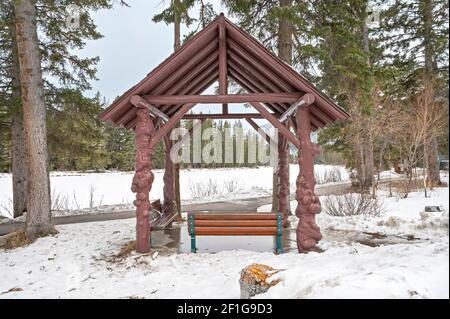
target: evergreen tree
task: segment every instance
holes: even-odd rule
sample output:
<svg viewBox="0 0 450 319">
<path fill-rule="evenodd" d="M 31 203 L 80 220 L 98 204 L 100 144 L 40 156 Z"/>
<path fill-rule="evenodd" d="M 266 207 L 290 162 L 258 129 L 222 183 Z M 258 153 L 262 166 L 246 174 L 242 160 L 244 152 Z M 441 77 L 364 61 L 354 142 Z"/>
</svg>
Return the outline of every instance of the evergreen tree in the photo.
<svg viewBox="0 0 450 319">
<path fill-rule="evenodd" d="M 424 82 L 432 81 L 435 85 L 436 100 L 444 99 L 448 101 L 448 89 L 449 85 L 448 78 L 449 73 L 448 61 L 449 43 L 448 39 L 449 27 L 449 3 L 445 0 L 410 0 L 406 1 L 392 0 L 382 14 L 382 24 L 378 34 L 383 42 L 386 53 L 385 64 L 401 68 L 406 73 L 399 73 L 402 77 L 408 79 L 409 89 L 413 90 L 414 94 L 418 94 Z M 434 137 L 430 137 L 426 144 L 428 158 L 426 159 L 429 184 L 432 186 L 440 183 L 438 164 L 438 140 Z M 448 134 L 442 134 L 441 144 L 448 144 Z M 398 81 L 398 76 L 394 82 L 399 83 L 405 83 L 405 81 Z"/>
</svg>

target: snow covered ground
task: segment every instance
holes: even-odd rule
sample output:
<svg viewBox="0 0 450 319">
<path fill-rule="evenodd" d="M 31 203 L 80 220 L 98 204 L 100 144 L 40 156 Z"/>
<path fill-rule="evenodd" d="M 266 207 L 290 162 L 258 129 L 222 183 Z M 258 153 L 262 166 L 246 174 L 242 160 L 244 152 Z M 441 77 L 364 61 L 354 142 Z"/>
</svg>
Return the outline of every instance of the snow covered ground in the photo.
<svg viewBox="0 0 450 319">
<path fill-rule="evenodd" d="M 271 251 L 260 252 L 245 250 L 226 250 L 215 253 L 178 253 L 174 250 L 159 250 L 159 255 L 153 252 L 147 255 L 134 254 L 121 260 L 112 261 L 111 257 L 119 252 L 120 248 L 134 238 L 134 219 L 58 226 L 59 234 L 53 237 L 42 238 L 29 246 L 10 251 L 0 250 L 0 298 L 235 298 L 239 298 L 239 273 L 242 268 L 252 263 L 262 263 L 284 270 L 277 275 L 282 281 L 260 297 L 265 298 L 449 298 L 449 212 L 448 187 L 434 190 L 431 198 L 423 198 L 422 192 L 413 193 L 406 199 L 379 197 L 385 208 L 385 215 L 377 217 L 332 217 L 322 213 L 317 218 L 325 237 L 320 243 L 321 253 L 298 254 L 294 251 L 275 256 Z M 353 241 L 350 235 L 356 232 L 370 232 L 403 239 L 398 241 L 388 241 L 376 248 Z M 446 212 L 423 213 L 424 205 L 442 205 Z M 188 242 L 187 234 L 183 234 L 181 240 Z M 296 218 L 292 217 L 294 228 Z M 413 236 L 414 240 L 404 239 Z"/>
<path fill-rule="evenodd" d="M 130 189 L 134 172 L 81 173 L 71 172 L 51 172 L 52 208 L 66 215 L 68 210 L 78 210 L 106 205 L 120 205 L 131 208 L 135 196 Z M 234 168 L 181 170 L 180 177 L 180 183 L 181 195 L 183 203 L 200 202 L 205 201 L 257 197 L 270 195 L 272 187 L 272 167 L 258 167 L 256 168 Z M 12 209 L 12 183 L 10 174 L 0 174 L 0 216 L 10 217 Z M 342 181 L 349 180 L 349 173 L 343 166 L 315 165 L 315 171 L 320 179 L 325 179 L 327 174 L 338 171 Z M 154 170 L 155 178 L 150 195 L 153 199 L 162 198 L 163 190 L 163 170 Z M 298 175 L 298 165 L 291 165 L 290 174 L 292 183 Z M 102 212 L 101 208 L 93 212 Z"/>
</svg>

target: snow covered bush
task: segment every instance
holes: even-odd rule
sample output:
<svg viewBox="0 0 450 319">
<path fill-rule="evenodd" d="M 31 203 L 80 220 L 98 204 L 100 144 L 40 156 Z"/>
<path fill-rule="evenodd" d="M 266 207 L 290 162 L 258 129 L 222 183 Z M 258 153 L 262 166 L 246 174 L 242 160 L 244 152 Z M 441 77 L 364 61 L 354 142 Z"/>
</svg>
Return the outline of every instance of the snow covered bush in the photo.
<svg viewBox="0 0 450 319">
<path fill-rule="evenodd" d="M 207 183 L 202 182 L 190 183 L 189 188 L 192 198 L 196 198 L 207 197 L 219 194 L 220 193 L 220 189 L 218 184 L 216 180 L 208 179 Z"/>
<path fill-rule="evenodd" d="M 239 182 L 238 179 L 229 179 L 224 181 L 224 186 L 227 192 L 230 193 L 235 193 L 238 189 L 239 188 L 238 186 Z"/>
<path fill-rule="evenodd" d="M 316 170 L 315 175 L 315 179 L 317 184 L 324 184 L 334 182 L 341 182 L 345 181 L 341 167 L 335 166 L 328 169 L 328 168 L 318 172 Z"/>
<path fill-rule="evenodd" d="M 351 216 L 362 215 L 374 217 L 382 215 L 384 212 L 382 205 L 379 201 L 370 197 L 369 195 L 353 193 L 343 195 L 339 196 L 328 196 L 321 199 L 321 203 L 323 208 L 323 212 L 331 216 Z"/>
</svg>

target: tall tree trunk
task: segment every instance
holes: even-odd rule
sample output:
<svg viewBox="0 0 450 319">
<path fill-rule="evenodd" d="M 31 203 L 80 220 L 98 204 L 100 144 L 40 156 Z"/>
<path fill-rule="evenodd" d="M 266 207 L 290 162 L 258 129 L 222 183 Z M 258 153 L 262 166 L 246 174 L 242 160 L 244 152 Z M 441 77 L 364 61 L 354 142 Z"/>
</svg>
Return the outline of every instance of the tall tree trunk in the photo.
<svg viewBox="0 0 450 319">
<path fill-rule="evenodd" d="M 50 184 L 48 166 L 48 157 L 46 133 L 46 111 L 45 106 L 42 74 L 36 20 L 36 9 L 33 1 L 14 1 L 15 11 L 15 23 L 17 38 L 17 44 L 20 67 L 20 76 L 24 121 L 24 126 L 28 173 L 27 189 L 28 195 L 26 225 L 25 230 L 27 239 L 33 241 L 38 237 L 57 232 L 52 223 L 51 213 Z"/>
<path fill-rule="evenodd" d="M 273 177 L 272 209 L 272 211 L 278 211 L 280 208 L 279 204 L 280 200 L 280 192 L 281 188 L 288 193 L 283 195 L 289 199 L 290 197 L 289 178 L 280 179 L 280 171 L 289 176 L 289 162 L 286 168 L 284 161 L 286 160 L 286 154 L 282 154 L 279 150 L 278 155 L 278 168 L 274 170 Z M 293 29 L 289 21 L 285 17 L 281 17 L 279 23 L 277 48 L 278 50 L 278 57 L 290 65 L 292 64 L 292 50 L 293 46 L 292 39 Z M 279 0 L 280 7 L 290 7 L 292 4 L 292 0 Z M 287 161 L 289 157 L 289 147 L 285 147 L 282 151 L 288 152 Z M 283 139 L 278 138 L 278 143 L 282 142 Z M 290 207 L 287 213 L 291 214 Z M 281 199 L 282 203 L 285 199 Z M 287 226 L 286 222 L 284 226 Z"/>
<path fill-rule="evenodd" d="M 174 183 L 175 197 L 176 207 L 179 214 L 178 219 L 179 220 L 181 220 L 181 205 L 180 182 L 180 164 L 178 163 L 174 163 L 173 166 L 173 177 Z M 174 51 L 176 51 L 181 47 L 180 32 L 180 22 L 179 18 L 175 13 L 174 26 Z M 180 126 L 180 122 L 178 122 L 175 126 L 175 128 L 179 128 Z"/>
<path fill-rule="evenodd" d="M 366 131 L 363 140 L 362 148 L 363 152 L 363 161 L 364 179 L 363 188 L 370 188 L 374 183 L 374 165 L 373 146 L 373 142 L 372 137 L 370 131 Z M 369 32 L 367 24 L 365 19 L 362 26 L 363 42 L 363 49 L 367 56 L 367 64 L 370 68 L 371 65 L 370 58 L 370 51 Z M 373 116 L 372 114 L 368 116 Z"/>
<path fill-rule="evenodd" d="M 26 155 L 26 151 L 24 135 L 23 118 L 21 99 L 20 74 L 20 67 L 17 49 L 16 31 L 14 25 L 11 26 L 12 50 L 12 66 L 11 70 L 12 74 L 12 101 L 15 107 L 11 122 L 11 149 L 13 201 L 13 217 L 15 218 L 23 215 L 26 210 L 27 194 L 27 180 L 26 176 L 27 172 Z M 11 11 L 13 14 L 14 10 L 12 7 Z M 14 21 L 14 18 L 10 20 Z"/>
<path fill-rule="evenodd" d="M 432 0 L 422 0 L 423 11 L 424 33 L 424 60 L 426 76 L 431 80 L 434 76 L 435 69 L 434 64 L 435 57 L 433 50 L 432 36 L 433 28 L 433 5 Z M 435 136 L 428 137 L 427 150 L 428 157 L 427 160 L 427 172 L 428 186 L 432 188 L 433 186 L 441 184 L 439 172 L 438 155 L 438 144 Z"/>
</svg>

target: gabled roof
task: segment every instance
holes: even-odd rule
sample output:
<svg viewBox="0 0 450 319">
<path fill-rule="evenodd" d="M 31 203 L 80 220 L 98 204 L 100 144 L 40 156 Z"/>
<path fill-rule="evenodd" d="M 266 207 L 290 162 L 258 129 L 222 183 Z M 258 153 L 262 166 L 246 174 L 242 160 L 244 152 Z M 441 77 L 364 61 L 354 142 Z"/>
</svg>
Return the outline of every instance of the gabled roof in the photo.
<svg viewBox="0 0 450 319">
<path fill-rule="evenodd" d="M 128 128 L 134 128 L 136 119 L 136 109 L 130 102 L 130 98 L 134 95 L 196 95 L 201 93 L 219 79 L 219 24 L 224 24 L 226 37 L 227 59 L 228 76 L 250 93 L 290 93 L 294 92 L 311 93 L 315 96 L 315 101 L 311 108 L 311 128 L 315 129 L 323 127 L 333 122 L 347 118 L 348 114 L 315 88 L 312 84 L 267 49 L 254 38 L 239 28 L 221 14 L 200 32 L 193 37 L 152 71 L 142 80 L 123 94 L 108 107 L 99 117 L 102 121 L 110 121 L 118 125 Z M 285 103 L 264 103 L 272 112 L 281 113 L 288 109 L 290 105 Z M 161 110 L 171 117 L 182 105 L 156 105 Z"/>
</svg>

